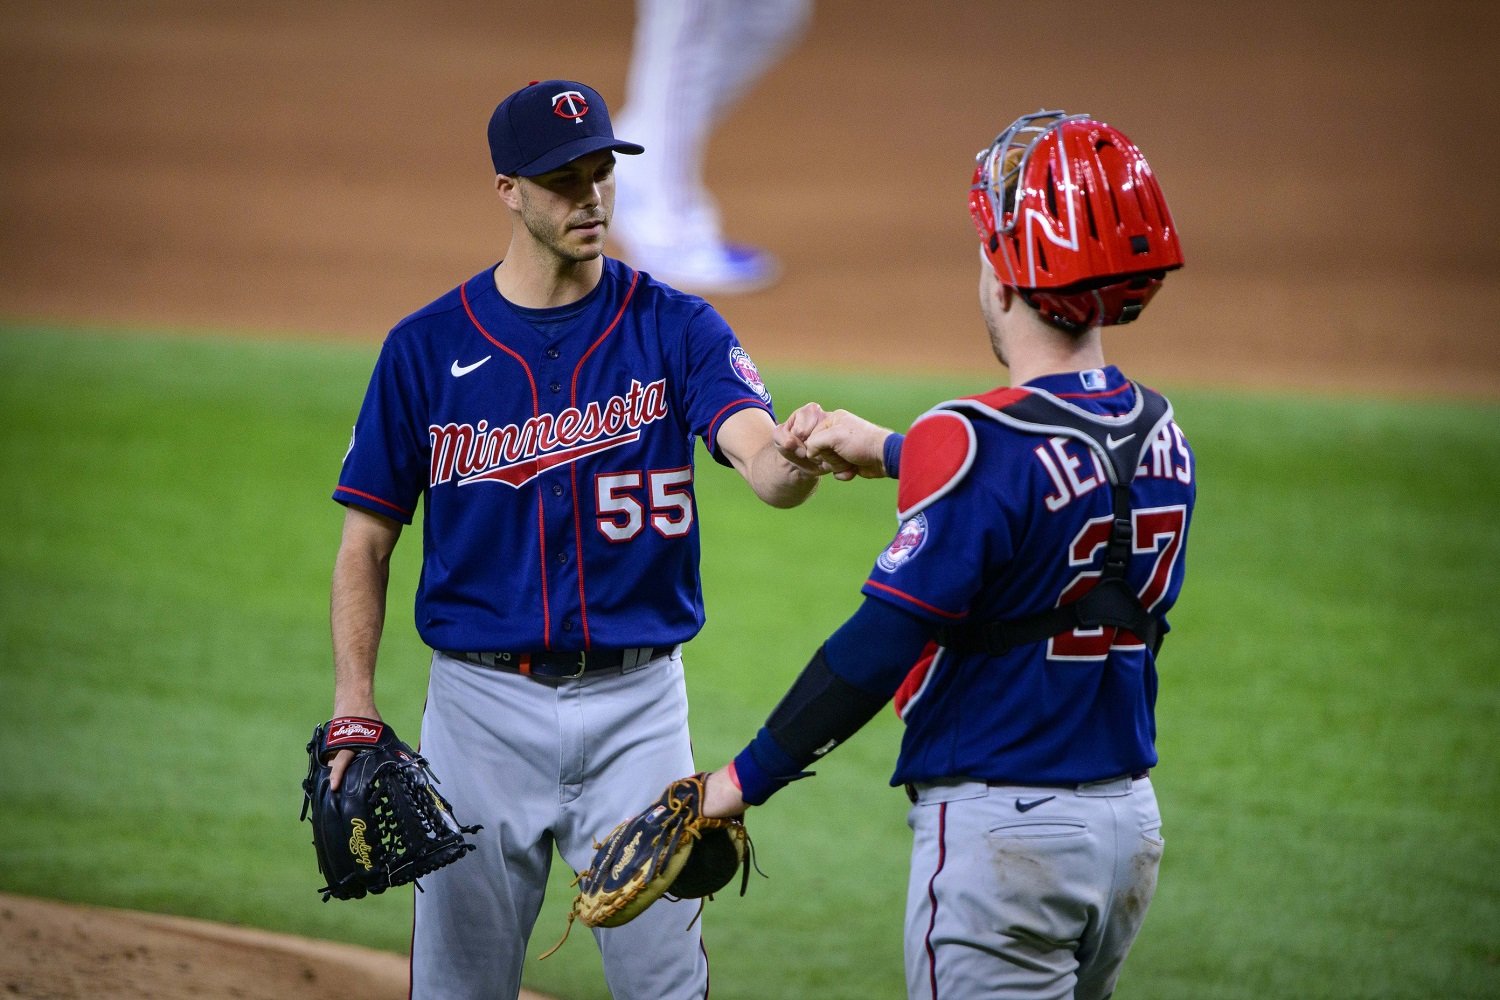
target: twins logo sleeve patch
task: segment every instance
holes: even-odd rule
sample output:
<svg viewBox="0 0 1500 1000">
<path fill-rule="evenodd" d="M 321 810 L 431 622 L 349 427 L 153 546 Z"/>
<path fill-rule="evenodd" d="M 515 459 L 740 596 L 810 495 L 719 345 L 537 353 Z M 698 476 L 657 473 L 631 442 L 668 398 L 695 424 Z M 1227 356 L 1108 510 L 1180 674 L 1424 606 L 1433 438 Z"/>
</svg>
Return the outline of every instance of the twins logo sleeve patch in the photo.
<svg viewBox="0 0 1500 1000">
<path fill-rule="evenodd" d="M 754 362 L 742 346 L 736 345 L 730 349 L 730 363 L 737 376 L 764 402 L 770 403 L 770 394 Z"/>
<path fill-rule="evenodd" d="M 894 572 L 916 555 L 921 549 L 928 536 L 928 522 L 925 514 L 919 513 L 902 523 L 897 535 L 877 559 L 877 565 L 886 572 Z"/>
</svg>

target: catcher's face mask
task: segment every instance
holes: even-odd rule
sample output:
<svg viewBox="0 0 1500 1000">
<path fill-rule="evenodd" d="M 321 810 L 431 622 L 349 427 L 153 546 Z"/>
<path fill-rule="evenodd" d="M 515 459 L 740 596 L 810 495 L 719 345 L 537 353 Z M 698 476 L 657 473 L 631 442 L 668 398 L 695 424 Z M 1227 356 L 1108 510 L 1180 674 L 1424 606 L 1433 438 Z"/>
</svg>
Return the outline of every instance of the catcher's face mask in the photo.
<svg viewBox="0 0 1500 1000">
<path fill-rule="evenodd" d="M 1089 116 L 1044 110 L 1018 118 L 978 155 L 969 194 L 970 213 L 988 259 L 1002 283 L 1017 290 L 1048 319 L 1067 330 L 1129 322 L 1143 310 L 1167 271 L 1182 266 L 1181 248 L 1162 191 L 1141 151 L 1122 132 Z"/>
</svg>

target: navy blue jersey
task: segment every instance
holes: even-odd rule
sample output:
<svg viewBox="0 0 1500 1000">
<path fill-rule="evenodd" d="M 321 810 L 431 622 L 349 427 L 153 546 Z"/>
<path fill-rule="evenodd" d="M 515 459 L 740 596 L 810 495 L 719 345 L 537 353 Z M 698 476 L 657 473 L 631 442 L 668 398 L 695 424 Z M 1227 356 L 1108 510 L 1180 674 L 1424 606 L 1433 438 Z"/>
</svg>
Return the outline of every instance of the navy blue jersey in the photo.
<svg viewBox="0 0 1500 1000">
<path fill-rule="evenodd" d="M 547 311 L 518 308 L 499 295 L 489 268 L 407 318 L 390 331 L 376 364 L 333 499 L 408 524 L 423 496 L 423 564 L 415 606 L 417 631 L 430 647 L 449 650 L 573 650 L 668 645 L 690 639 L 703 625 L 697 518 L 693 489 L 695 440 L 702 439 L 720 460 L 715 437 L 726 418 L 748 406 L 772 412 L 770 395 L 731 329 L 710 305 L 607 258 L 599 285 L 579 302 Z"/>
<path fill-rule="evenodd" d="M 1124 415 L 1135 405 L 1135 389 L 1112 367 L 1054 376 L 934 408 L 915 423 L 902 448 L 898 535 L 879 557 L 862 591 L 935 625 L 973 621 L 1014 620 L 1076 600 L 1098 582 L 1114 511 L 1109 482 L 1093 450 L 1073 437 L 1021 431 L 998 416 L 1029 392 L 1044 392 L 1093 414 Z M 1072 784 L 1143 770 L 1156 764 L 1154 706 L 1157 687 L 1155 656 L 1135 635 L 1107 626 L 1065 633 L 996 654 L 930 648 L 895 696 L 906 730 L 893 782 L 926 781 L 958 777 L 1028 784 Z M 1134 544 L 1126 579 L 1149 612 L 1163 618 L 1179 594 L 1195 494 L 1193 454 L 1175 421 L 1165 421 L 1146 448 L 1131 487 Z"/>
</svg>

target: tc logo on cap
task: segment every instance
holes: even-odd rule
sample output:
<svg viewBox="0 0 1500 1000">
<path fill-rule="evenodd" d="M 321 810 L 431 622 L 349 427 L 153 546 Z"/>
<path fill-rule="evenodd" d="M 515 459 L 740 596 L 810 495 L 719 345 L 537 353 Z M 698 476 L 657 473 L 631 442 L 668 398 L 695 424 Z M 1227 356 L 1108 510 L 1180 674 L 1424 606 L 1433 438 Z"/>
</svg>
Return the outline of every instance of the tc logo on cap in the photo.
<svg viewBox="0 0 1500 1000">
<path fill-rule="evenodd" d="M 554 79 L 531 84 L 506 97 L 492 113 L 487 131 L 492 162 L 497 174 L 532 177 L 547 173 L 581 157 L 606 149 L 632 156 L 643 152 L 643 147 L 614 137 L 607 102 L 596 90 L 578 81 Z"/>
<path fill-rule="evenodd" d="M 583 117 L 589 113 L 589 107 L 583 94 L 576 90 L 569 90 L 554 95 L 552 109 L 554 114 L 563 118 L 571 118 L 577 123 L 581 123 Z"/>
</svg>

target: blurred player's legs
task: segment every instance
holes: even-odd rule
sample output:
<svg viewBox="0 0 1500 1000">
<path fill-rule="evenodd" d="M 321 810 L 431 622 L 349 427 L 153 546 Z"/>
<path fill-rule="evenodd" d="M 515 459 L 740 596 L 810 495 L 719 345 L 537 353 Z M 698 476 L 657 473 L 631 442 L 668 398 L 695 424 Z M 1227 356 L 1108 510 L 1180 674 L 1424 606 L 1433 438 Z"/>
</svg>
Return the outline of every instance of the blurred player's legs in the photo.
<svg viewBox="0 0 1500 1000">
<path fill-rule="evenodd" d="M 748 291 L 772 283 L 778 275 L 777 261 L 762 250 L 725 241 L 718 210 L 702 174 L 708 139 L 736 103 L 805 31 L 812 0 L 638 0 L 633 54 L 625 105 L 616 117 L 617 133 L 645 146 L 647 152 L 621 165 L 615 217 L 617 235 L 633 264 L 661 279 L 694 292 Z"/>
</svg>

